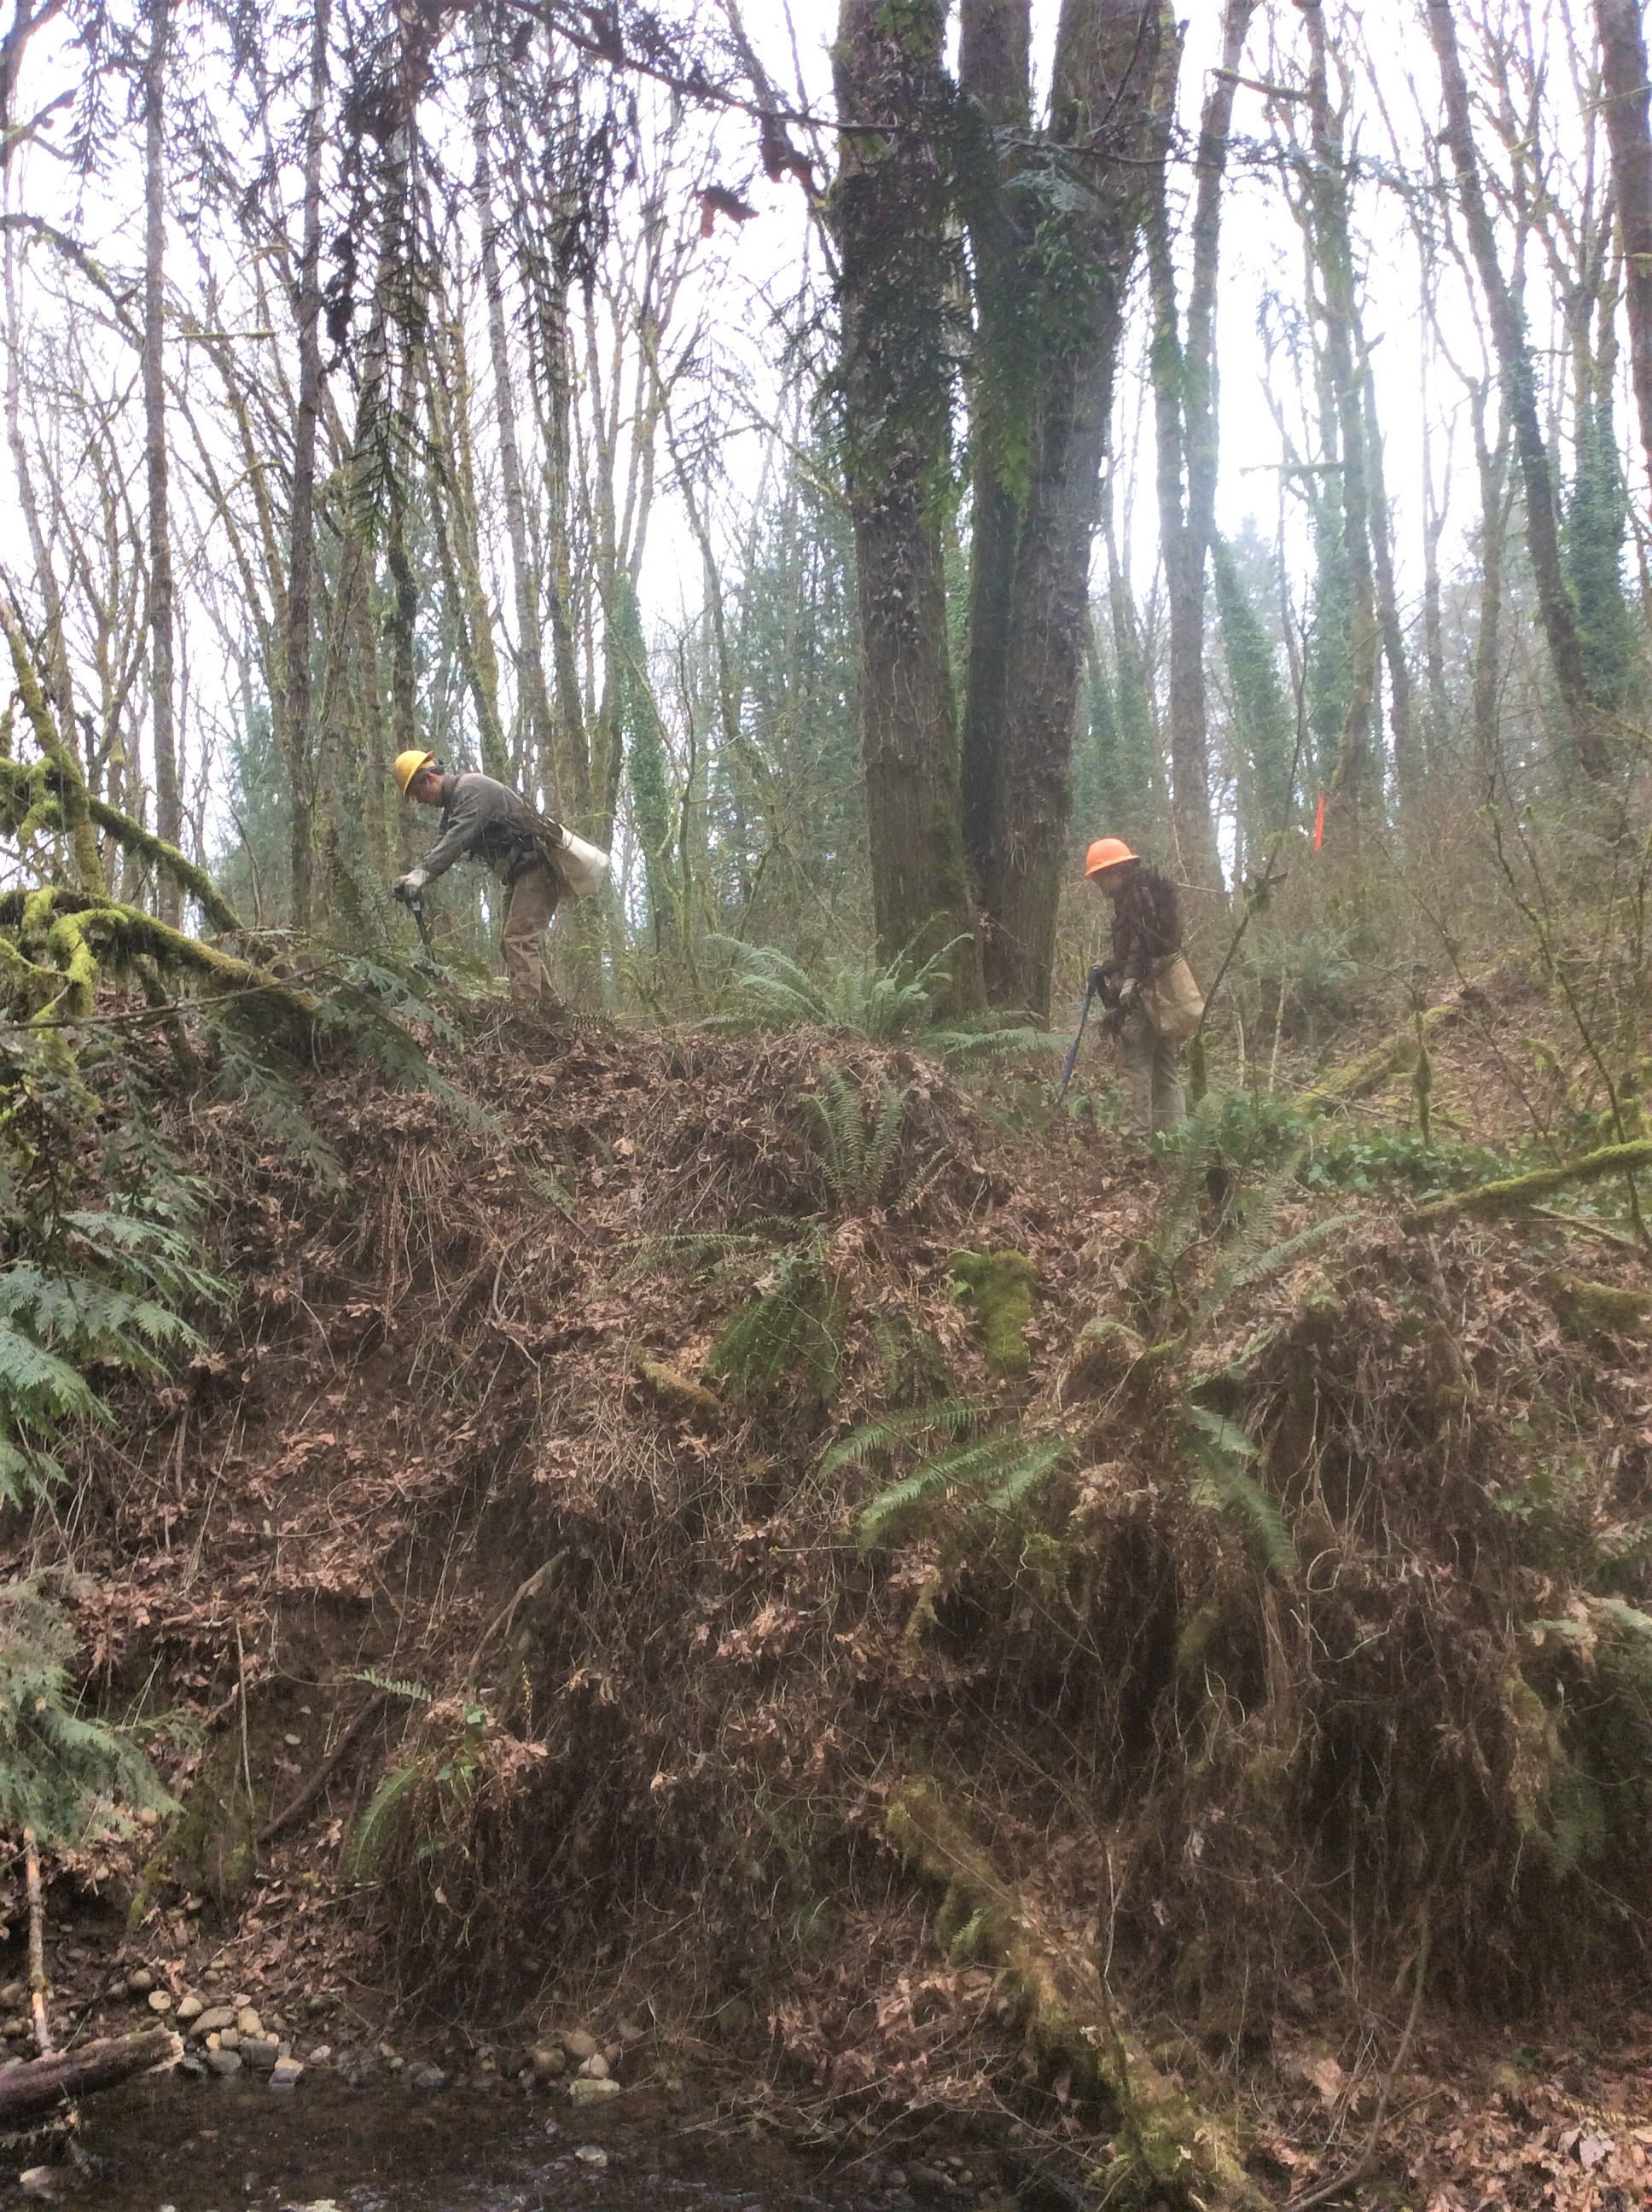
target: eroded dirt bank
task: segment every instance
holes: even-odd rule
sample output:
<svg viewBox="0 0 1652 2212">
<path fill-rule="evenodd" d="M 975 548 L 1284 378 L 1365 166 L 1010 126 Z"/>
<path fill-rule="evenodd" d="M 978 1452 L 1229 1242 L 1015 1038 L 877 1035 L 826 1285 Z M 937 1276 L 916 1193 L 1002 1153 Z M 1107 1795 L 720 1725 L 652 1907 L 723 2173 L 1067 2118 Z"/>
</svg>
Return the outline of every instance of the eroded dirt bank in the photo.
<svg viewBox="0 0 1652 2212">
<path fill-rule="evenodd" d="M 158 1743 L 184 1812 L 67 1865 L 52 1895 L 61 2002 L 90 2029 L 138 2008 L 258 2010 L 258 2036 L 361 2081 L 432 2065 L 446 2095 L 539 2070 L 547 2100 L 597 2057 L 625 2095 L 649 2079 L 804 2138 L 930 2145 L 943 2191 L 968 2202 L 966 2133 L 1016 2127 L 1081 2177 L 1129 2133 L 1119 2094 L 1190 2092 L 1216 2112 L 1248 2187 L 1281 2197 L 1346 2171 L 1379 2117 L 1384 2138 L 1360 2183 L 1484 2201 L 1631 2201 L 1646 2170 L 1645 1875 L 1644 1530 L 1652 1415 L 1637 1329 L 1576 1299 L 1576 1282 L 1630 1284 L 1633 1259 L 1566 1231 L 1408 1224 L 1404 1196 L 1306 1187 L 1283 1146 L 1241 1170 L 1209 1147 L 1164 1163 L 1049 1111 L 1030 1084 L 967 1091 L 928 1060 L 816 1034 L 764 1042 L 495 1024 L 435 1054 L 451 1092 L 408 1090 L 359 1065 L 312 1071 L 282 1118 L 174 1098 L 165 1133 L 210 1187 L 217 1264 L 237 1293 L 210 1352 L 166 1388 L 126 1395 L 71 1523 L 12 1540 L 70 1603 L 96 1694 L 178 1717 Z M 251 2047 L 230 2024 L 212 2057 Z"/>
</svg>

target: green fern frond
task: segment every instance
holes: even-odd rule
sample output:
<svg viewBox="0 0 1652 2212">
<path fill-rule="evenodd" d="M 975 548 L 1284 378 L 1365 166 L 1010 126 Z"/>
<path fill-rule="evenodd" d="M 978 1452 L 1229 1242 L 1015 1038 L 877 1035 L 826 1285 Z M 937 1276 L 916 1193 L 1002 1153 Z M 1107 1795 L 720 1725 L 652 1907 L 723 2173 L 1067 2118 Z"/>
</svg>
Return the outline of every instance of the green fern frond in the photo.
<svg viewBox="0 0 1652 2212">
<path fill-rule="evenodd" d="M 1030 1437 L 1017 1427 L 942 1452 L 879 1494 L 860 1514 L 858 1542 L 863 1553 L 879 1541 L 894 1524 L 920 1506 L 936 1504 L 956 1491 L 978 1494 L 989 1510 L 1006 1513 L 1020 1504 L 1072 1449 L 1067 1437 Z"/>
<path fill-rule="evenodd" d="M 1208 1510 L 1235 1513 L 1247 1523 L 1266 1566 L 1284 1577 L 1296 1574 L 1299 1565 L 1294 1538 L 1278 1504 L 1248 1470 L 1258 1452 L 1254 1440 L 1238 1425 L 1203 1407 L 1188 1407 L 1186 1412 L 1187 1450 L 1196 1470 L 1191 1492 L 1195 1502 Z"/>
<path fill-rule="evenodd" d="M 989 1493 L 985 1502 L 991 1511 L 1010 1513 L 1023 1504 L 1042 1480 L 1070 1454 L 1072 1446 L 1066 1437 L 1057 1437 L 1030 1444 L 1009 1468 L 999 1486 Z"/>
<path fill-rule="evenodd" d="M 829 1475 L 851 1465 L 861 1464 L 897 1443 L 936 1431 L 956 1431 L 969 1427 L 984 1417 L 985 1408 L 976 1401 L 956 1400 L 925 1406 L 894 1410 L 863 1424 L 832 1445 L 820 1459 L 818 1472 Z"/>
<path fill-rule="evenodd" d="M 1064 1056 L 1069 1042 L 1067 1037 L 1024 1025 L 1005 1028 L 927 1030 L 914 1040 L 921 1049 L 934 1054 L 952 1066 L 964 1067 L 1013 1058 L 1042 1058 Z"/>
<path fill-rule="evenodd" d="M 358 1882 L 367 1880 L 400 1820 L 414 1787 L 424 1778 L 429 1763 L 428 1756 L 392 1771 L 381 1783 L 352 1831 L 341 1869 L 348 1881 Z"/>
<path fill-rule="evenodd" d="M 706 1026 L 781 1028 L 806 1024 L 845 1029 L 875 1042 L 918 1036 L 950 984 L 951 960 L 961 937 L 914 966 L 910 949 L 881 968 L 862 961 L 840 964 L 823 981 L 811 976 L 794 959 L 774 946 L 758 946 L 714 934 L 706 941 L 729 957 L 731 992 L 737 1004 L 730 1013 L 714 1017 Z"/>
<path fill-rule="evenodd" d="M 1200 1205 L 1211 1167 L 1217 1156 L 1223 1100 L 1212 1091 L 1199 1102 L 1177 1134 L 1175 1174 L 1151 1233 L 1143 1243 L 1139 1277 L 1150 1302 L 1159 1298 L 1172 1279 L 1175 1267 L 1198 1235 Z"/>
<path fill-rule="evenodd" d="M 780 1259 L 773 1286 L 736 1315 L 708 1355 L 705 1371 L 729 1381 L 738 1396 L 775 1396 L 787 1379 L 805 1382 L 818 1403 L 829 1402 L 836 1388 L 845 1345 L 848 1316 L 844 1294 L 835 1273 L 822 1264 L 823 1237 L 817 1232 L 803 1249 Z"/>
<path fill-rule="evenodd" d="M 883 1206 L 896 1212 L 915 1204 L 944 1164 L 944 1153 L 938 1152 L 921 1163 L 898 1188 L 891 1188 L 898 1162 L 910 1091 L 881 1083 L 870 1109 L 841 1071 L 829 1061 L 822 1061 L 823 1089 L 806 1097 L 817 1132 L 817 1151 L 829 1186 L 837 1202 L 850 1208 Z"/>
<path fill-rule="evenodd" d="M 0 1586 L 0 1829 L 15 1832 L 27 1826 L 51 1841 L 78 1842 L 92 1822 L 118 1802 L 167 1811 L 177 1809 L 140 1749 L 126 1732 L 87 1719 L 75 1709 L 69 1671 L 76 1658 L 75 1638 L 60 1609 L 28 1582 Z"/>
<path fill-rule="evenodd" d="M 413 1679 L 386 1677 L 368 1668 L 352 1671 L 344 1679 L 367 1686 L 409 1703 L 429 1704 L 434 1693 L 423 1684 Z"/>
</svg>

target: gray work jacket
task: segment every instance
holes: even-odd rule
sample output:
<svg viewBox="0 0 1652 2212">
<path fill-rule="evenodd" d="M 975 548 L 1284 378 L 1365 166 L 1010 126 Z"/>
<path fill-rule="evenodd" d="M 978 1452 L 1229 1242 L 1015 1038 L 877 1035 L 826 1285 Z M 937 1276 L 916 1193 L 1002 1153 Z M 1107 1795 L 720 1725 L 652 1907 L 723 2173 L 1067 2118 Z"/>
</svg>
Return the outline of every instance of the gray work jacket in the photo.
<svg viewBox="0 0 1652 2212">
<path fill-rule="evenodd" d="M 447 775 L 443 778 L 441 827 L 437 841 L 421 864 L 428 878 L 440 876 L 460 859 L 477 858 L 491 866 L 507 884 L 537 862 L 544 863 L 538 817 L 519 794 L 483 774 L 471 772 Z"/>
</svg>

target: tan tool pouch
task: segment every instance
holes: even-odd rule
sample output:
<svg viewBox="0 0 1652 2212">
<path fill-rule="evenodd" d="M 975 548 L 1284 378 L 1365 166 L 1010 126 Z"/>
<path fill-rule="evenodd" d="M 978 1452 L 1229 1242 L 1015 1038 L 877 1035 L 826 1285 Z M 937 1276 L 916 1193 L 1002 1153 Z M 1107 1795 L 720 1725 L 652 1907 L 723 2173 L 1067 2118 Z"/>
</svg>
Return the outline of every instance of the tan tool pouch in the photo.
<svg viewBox="0 0 1652 2212">
<path fill-rule="evenodd" d="M 1155 1031 L 1172 1042 L 1181 1043 L 1191 1038 L 1198 1028 L 1204 1013 L 1204 1000 L 1185 956 L 1179 952 L 1163 957 L 1154 963 L 1151 975 L 1139 993 L 1139 1001 Z"/>
</svg>

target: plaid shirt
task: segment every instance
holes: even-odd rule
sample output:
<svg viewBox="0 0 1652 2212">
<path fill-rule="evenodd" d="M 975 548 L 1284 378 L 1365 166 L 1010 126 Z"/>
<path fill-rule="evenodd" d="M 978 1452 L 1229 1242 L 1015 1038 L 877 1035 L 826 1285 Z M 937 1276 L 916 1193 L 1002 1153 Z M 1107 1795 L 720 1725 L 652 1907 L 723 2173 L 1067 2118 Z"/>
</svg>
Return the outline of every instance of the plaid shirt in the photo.
<svg viewBox="0 0 1652 2212">
<path fill-rule="evenodd" d="M 1105 967 L 1114 987 L 1131 981 L 1142 985 L 1149 980 L 1157 960 L 1183 951 L 1183 934 L 1178 898 L 1172 883 L 1144 862 L 1133 871 L 1114 906 L 1112 925 L 1112 950 Z"/>
</svg>

